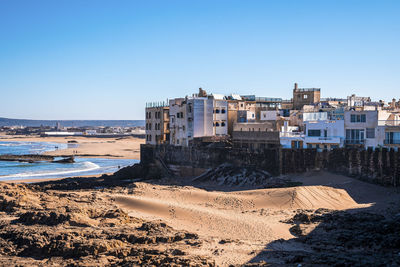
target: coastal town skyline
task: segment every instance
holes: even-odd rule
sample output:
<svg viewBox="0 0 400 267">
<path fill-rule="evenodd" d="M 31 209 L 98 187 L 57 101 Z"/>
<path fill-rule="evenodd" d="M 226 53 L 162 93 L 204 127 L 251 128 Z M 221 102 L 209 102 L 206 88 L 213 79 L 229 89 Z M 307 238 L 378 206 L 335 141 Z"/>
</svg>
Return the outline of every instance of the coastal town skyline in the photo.
<svg viewBox="0 0 400 267">
<path fill-rule="evenodd" d="M 114 3 L 103 1 L 34 2 L 20 1 L 1 3 L 0 85 L 2 104 L 0 108 L 0 117 L 20 119 L 58 120 L 83 119 L 116 119 L 135 120 L 144 118 L 144 103 L 185 95 L 199 87 L 214 93 L 228 94 L 233 93 L 290 99 L 292 86 L 295 81 L 305 87 L 317 87 L 322 89 L 324 97 L 335 97 L 344 98 L 352 94 L 390 101 L 398 92 L 400 64 L 400 57 L 397 45 L 400 40 L 399 30 L 400 20 L 398 14 L 400 3 L 395 1 L 254 1 L 250 5 L 239 1 L 164 2 L 158 1 L 144 3 L 125 1 Z"/>
</svg>

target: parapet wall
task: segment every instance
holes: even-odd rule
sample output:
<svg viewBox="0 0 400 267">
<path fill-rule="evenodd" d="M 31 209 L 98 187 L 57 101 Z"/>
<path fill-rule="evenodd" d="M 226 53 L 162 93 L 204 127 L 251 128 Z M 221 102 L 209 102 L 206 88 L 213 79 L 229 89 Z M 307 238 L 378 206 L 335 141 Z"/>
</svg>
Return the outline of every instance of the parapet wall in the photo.
<svg viewBox="0 0 400 267">
<path fill-rule="evenodd" d="M 345 148 L 319 152 L 315 149 L 289 149 L 273 148 L 255 152 L 236 148 L 182 147 L 166 145 L 141 145 L 141 162 L 146 164 L 152 162 L 156 159 L 160 159 L 166 164 L 176 165 L 195 168 L 212 168 L 224 163 L 229 163 L 242 166 L 255 167 L 265 170 L 275 176 L 283 174 L 301 173 L 313 170 L 324 170 L 345 175 L 380 184 L 395 186 L 399 186 L 400 180 L 400 151 L 385 149 L 367 150 L 349 149 Z"/>
</svg>

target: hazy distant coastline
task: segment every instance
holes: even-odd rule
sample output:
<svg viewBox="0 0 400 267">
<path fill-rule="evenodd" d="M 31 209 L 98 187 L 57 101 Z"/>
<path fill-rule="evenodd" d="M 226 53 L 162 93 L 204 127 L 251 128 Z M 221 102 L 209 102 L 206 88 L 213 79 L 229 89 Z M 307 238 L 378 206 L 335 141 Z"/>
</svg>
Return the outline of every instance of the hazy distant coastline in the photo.
<svg viewBox="0 0 400 267">
<path fill-rule="evenodd" d="M 121 127 L 138 127 L 146 125 L 144 120 L 37 120 L 21 119 L 1 118 L 0 116 L 0 126 L 25 126 L 30 127 L 51 126 L 55 126 L 58 122 L 64 127 L 83 127 L 87 126 L 92 127 L 96 126 Z"/>
</svg>

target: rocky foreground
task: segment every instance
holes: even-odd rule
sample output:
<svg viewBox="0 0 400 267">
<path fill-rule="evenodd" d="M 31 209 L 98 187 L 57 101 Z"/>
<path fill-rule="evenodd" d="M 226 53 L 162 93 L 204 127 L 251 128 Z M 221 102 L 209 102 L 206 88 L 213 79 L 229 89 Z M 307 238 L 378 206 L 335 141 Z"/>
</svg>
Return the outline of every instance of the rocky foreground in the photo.
<svg viewBox="0 0 400 267">
<path fill-rule="evenodd" d="M 325 186 L 302 186 L 286 188 L 264 188 L 240 191 L 236 188 L 230 188 L 229 192 L 210 191 L 189 186 L 171 184 L 171 178 L 142 182 L 134 182 L 121 173 L 114 176 L 105 175 L 99 178 L 74 178 L 35 184 L 16 184 L 0 183 L 0 265 L 21 266 L 194 266 L 236 265 L 241 266 L 300 266 L 400 266 L 400 229 L 399 198 L 397 192 L 388 204 L 380 203 L 379 210 L 372 210 L 356 203 L 346 191 Z M 384 193 L 386 189 L 376 187 Z M 352 183 L 344 182 L 347 187 Z"/>
<path fill-rule="evenodd" d="M 115 187 L 108 189 L 93 189 L 79 190 L 79 182 L 73 182 L 77 191 L 73 192 L 66 190 L 51 190 L 48 185 L 29 185 L 0 183 L 0 265 L 31 265 L 52 266 L 56 265 L 71 266 L 94 266 L 115 265 L 130 266 L 134 265 L 177 266 L 185 265 L 198 266 L 214 266 L 213 260 L 206 257 L 188 255 L 185 251 L 202 243 L 197 234 L 175 230 L 161 222 L 151 222 L 131 217 L 125 212 L 114 205 L 112 199 L 107 196 L 108 191 L 124 193 L 134 185 L 123 187 Z"/>
</svg>

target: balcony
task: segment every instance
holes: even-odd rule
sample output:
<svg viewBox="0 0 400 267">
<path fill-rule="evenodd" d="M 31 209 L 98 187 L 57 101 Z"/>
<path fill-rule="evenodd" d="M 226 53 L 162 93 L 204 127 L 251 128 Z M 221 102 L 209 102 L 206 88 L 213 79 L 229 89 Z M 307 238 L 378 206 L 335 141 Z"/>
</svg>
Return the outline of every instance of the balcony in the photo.
<svg viewBox="0 0 400 267">
<path fill-rule="evenodd" d="M 400 139 L 385 139 L 384 142 L 385 145 L 400 145 Z"/>
<path fill-rule="evenodd" d="M 348 145 L 364 145 L 365 143 L 365 139 L 345 139 L 345 144 Z"/>
<path fill-rule="evenodd" d="M 306 136 L 305 139 L 306 143 L 321 144 L 340 144 L 343 138 L 336 136 L 324 137 L 320 137 Z"/>
</svg>

